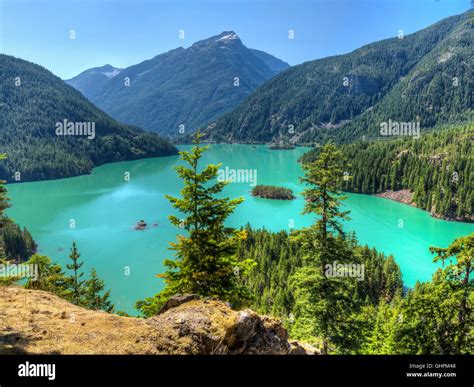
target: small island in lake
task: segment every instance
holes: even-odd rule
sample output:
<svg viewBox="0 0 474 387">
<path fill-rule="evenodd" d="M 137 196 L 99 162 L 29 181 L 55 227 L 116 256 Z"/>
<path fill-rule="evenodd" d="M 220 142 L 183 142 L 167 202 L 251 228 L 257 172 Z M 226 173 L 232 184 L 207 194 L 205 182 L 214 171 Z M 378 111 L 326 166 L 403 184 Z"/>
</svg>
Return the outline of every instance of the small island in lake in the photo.
<svg viewBox="0 0 474 387">
<path fill-rule="evenodd" d="M 143 220 L 139 220 L 141 221 L 137 222 L 134 228 L 136 230 L 142 230 L 146 229 L 147 225 L 147 223 Z"/>
<path fill-rule="evenodd" d="M 292 190 L 287 188 L 274 186 L 264 185 L 256 185 L 252 190 L 252 195 L 263 198 L 271 199 L 286 200 L 290 200 L 295 199 Z"/>
</svg>

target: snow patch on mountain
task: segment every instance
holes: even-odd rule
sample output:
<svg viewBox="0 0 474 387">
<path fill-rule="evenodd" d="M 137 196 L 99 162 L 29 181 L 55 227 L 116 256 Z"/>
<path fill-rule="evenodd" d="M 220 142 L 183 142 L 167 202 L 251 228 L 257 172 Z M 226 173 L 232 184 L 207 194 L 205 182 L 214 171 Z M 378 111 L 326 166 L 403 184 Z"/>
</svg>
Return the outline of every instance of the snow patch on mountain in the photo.
<svg viewBox="0 0 474 387">
<path fill-rule="evenodd" d="M 116 68 L 111 71 L 107 72 L 103 72 L 103 76 L 104 75 L 109 79 L 111 79 L 116 76 L 120 73 L 122 69 L 121 69 Z"/>
<path fill-rule="evenodd" d="M 239 39 L 238 35 L 234 33 L 230 33 L 230 34 L 222 36 L 222 37 L 216 40 L 217 41 L 225 41 L 223 42 L 237 40 Z"/>
</svg>

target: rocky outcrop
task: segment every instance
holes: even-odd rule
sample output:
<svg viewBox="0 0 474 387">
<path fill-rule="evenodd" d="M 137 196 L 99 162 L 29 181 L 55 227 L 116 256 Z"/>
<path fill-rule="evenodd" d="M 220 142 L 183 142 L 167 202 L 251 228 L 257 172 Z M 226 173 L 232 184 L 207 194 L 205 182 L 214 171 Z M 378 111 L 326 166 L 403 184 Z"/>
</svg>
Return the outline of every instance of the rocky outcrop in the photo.
<svg viewBox="0 0 474 387">
<path fill-rule="evenodd" d="M 413 201 L 413 192 L 412 192 L 408 189 L 401 189 L 403 190 L 391 191 L 393 190 L 388 190 L 382 193 L 374 195 L 376 196 L 389 199 L 395 201 L 413 206 L 415 206 L 415 203 Z"/>
<path fill-rule="evenodd" d="M 419 208 L 413 200 L 414 193 L 408 189 L 395 190 L 397 191 L 389 190 L 382 193 L 375 194 L 375 196 L 384 198 L 396 201 L 400 203 L 407 204 L 411 206 Z M 454 211 L 446 215 L 442 215 L 436 212 L 433 206 L 430 212 L 431 216 L 438 219 L 442 219 L 450 221 L 470 222 L 474 222 L 474 215 L 467 217 L 458 217 Z"/>
<path fill-rule="evenodd" d="M 288 340 L 288 334 L 279 320 L 266 316 L 261 316 L 251 310 L 234 311 L 224 302 L 213 299 L 201 299 L 193 295 L 183 295 L 172 298 L 156 316 L 148 319 L 125 317 L 80 308 L 50 293 L 16 287 L 0 287 L 0 354 L 18 354 L 22 353 L 39 354 L 291 354 L 312 354 L 317 352 L 309 346 Z"/>
<path fill-rule="evenodd" d="M 172 348 L 172 353 L 197 354 L 288 354 L 292 351 L 288 339 L 288 334 L 279 321 L 266 316 L 260 316 L 251 310 L 233 311 L 223 302 L 211 299 L 205 300 L 191 300 L 169 309 L 148 320 L 151 326 L 164 333 L 163 337 L 158 346 L 159 351 L 166 351 Z"/>
</svg>

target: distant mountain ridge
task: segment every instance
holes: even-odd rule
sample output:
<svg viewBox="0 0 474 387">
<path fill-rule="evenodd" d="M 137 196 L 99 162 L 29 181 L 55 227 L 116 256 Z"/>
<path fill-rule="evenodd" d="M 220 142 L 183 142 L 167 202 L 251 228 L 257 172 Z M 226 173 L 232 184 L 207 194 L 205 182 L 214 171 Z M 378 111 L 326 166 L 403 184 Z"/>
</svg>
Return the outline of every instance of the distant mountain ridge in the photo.
<svg viewBox="0 0 474 387">
<path fill-rule="evenodd" d="M 473 58 L 474 26 L 467 12 L 443 20 L 413 34 L 385 40 L 367 45 L 350 53 L 307 62 L 287 69 L 263 84 L 242 102 L 237 108 L 218 119 L 207 130 L 207 139 L 215 141 L 248 142 L 276 142 L 286 140 L 296 143 L 324 142 L 330 139 L 340 142 L 349 142 L 360 138 L 378 136 L 381 122 L 389 121 L 417 121 L 421 123 L 422 130 L 449 123 L 457 123 L 473 120 Z"/>
<path fill-rule="evenodd" d="M 123 69 L 114 67 L 107 63 L 106 65 L 99 67 L 92 68 L 84 71 L 78 75 L 72 78 L 64 81 L 78 90 L 85 96 L 89 99 L 103 87 L 106 82 L 112 78 L 120 73 Z"/>
<path fill-rule="evenodd" d="M 125 123 L 137 125 L 148 130 L 173 137 L 194 132 L 198 127 L 203 127 L 238 105 L 241 101 L 266 80 L 289 67 L 288 64 L 262 51 L 247 48 L 234 31 L 225 31 L 220 34 L 197 42 L 187 49 L 180 47 L 121 70 L 120 75 L 107 80 L 97 69 L 87 70 L 66 82 L 77 88 L 95 104 L 115 118 Z"/>
<path fill-rule="evenodd" d="M 263 51 L 254 49 L 250 49 L 250 51 L 267 65 L 275 74 L 283 71 L 290 67 L 287 63 Z"/>
<path fill-rule="evenodd" d="M 83 95 L 47 70 L 40 66 L 11 56 L 0 54 L 0 153 L 6 153 L 8 158 L 0 164 L 0 178 L 9 182 L 41 180 L 69 177 L 89 173 L 94 167 L 105 163 L 151 157 L 174 155 L 178 149 L 157 135 L 145 132 L 138 128 L 122 124 L 111 118 L 87 100 Z M 84 136 L 85 130 L 93 129 L 93 135 Z M 63 136 L 65 129 L 72 130 Z"/>
</svg>

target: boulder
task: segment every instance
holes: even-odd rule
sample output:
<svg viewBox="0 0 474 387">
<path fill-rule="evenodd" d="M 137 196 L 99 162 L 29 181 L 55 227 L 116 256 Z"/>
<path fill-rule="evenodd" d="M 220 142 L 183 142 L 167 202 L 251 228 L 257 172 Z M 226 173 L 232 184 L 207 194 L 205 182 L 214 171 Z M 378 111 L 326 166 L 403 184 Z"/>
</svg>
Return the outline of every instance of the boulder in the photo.
<svg viewBox="0 0 474 387">
<path fill-rule="evenodd" d="M 161 314 L 168 310 L 172 308 L 174 308 L 182 304 L 199 298 L 199 296 L 194 294 L 189 294 L 179 295 L 179 294 L 171 297 L 163 306 L 159 311 L 158 314 Z"/>
</svg>

